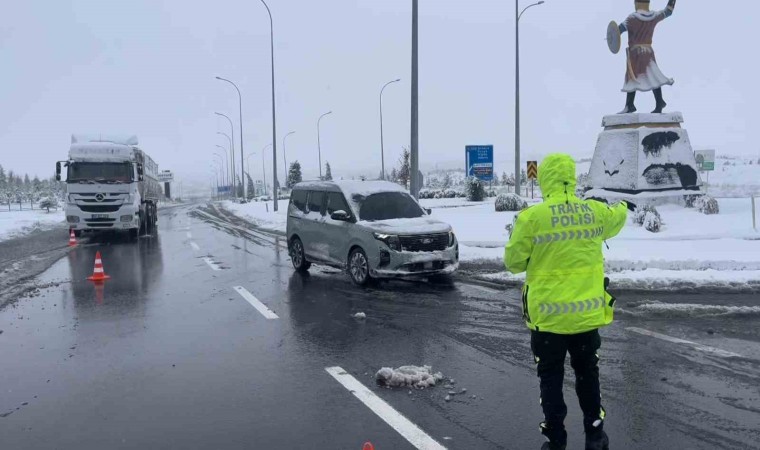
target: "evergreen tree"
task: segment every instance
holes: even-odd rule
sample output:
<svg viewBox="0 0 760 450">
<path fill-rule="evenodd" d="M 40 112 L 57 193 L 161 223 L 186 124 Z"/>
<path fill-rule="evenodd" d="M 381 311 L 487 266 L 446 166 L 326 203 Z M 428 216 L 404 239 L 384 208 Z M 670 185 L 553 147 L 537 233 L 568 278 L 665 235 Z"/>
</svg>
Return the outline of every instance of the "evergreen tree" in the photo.
<svg viewBox="0 0 760 450">
<path fill-rule="evenodd" d="M 522 169 L 521 172 L 520 179 L 521 185 L 526 185 L 528 182 L 527 174 L 525 169 Z"/>
<path fill-rule="evenodd" d="M 441 184 L 444 189 L 448 188 L 450 187 L 452 182 L 451 179 L 450 174 L 447 172 L 446 172 L 443 179 Z"/>
<path fill-rule="evenodd" d="M 302 177 L 301 166 L 297 160 L 290 164 L 287 182 L 287 187 L 292 189 L 296 184 L 302 182 Z"/>
<path fill-rule="evenodd" d="M 501 185 L 504 186 L 508 186 L 508 180 L 506 172 L 503 172 L 501 178 Z"/>
<path fill-rule="evenodd" d="M 0 166 L 0 190 L 4 188 L 7 184 L 7 181 L 6 174 L 1 164 Z"/>
<path fill-rule="evenodd" d="M 325 164 L 325 169 L 324 180 L 330 181 L 334 179 L 333 178 L 331 172 L 331 167 L 328 161 Z"/>
<path fill-rule="evenodd" d="M 391 172 L 390 177 L 388 181 L 395 182 L 399 181 L 398 180 L 398 173 L 396 168 L 393 168 Z"/>
<path fill-rule="evenodd" d="M 250 201 L 255 195 L 255 190 L 253 181 L 249 173 L 247 172 L 246 171 L 247 185 L 247 199 Z"/>
<path fill-rule="evenodd" d="M 403 152 L 399 160 L 400 167 L 397 174 L 397 182 L 408 189 L 408 183 L 410 179 L 411 172 L 410 163 L 410 152 L 408 148 L 404 147 Z"/>
</svg>

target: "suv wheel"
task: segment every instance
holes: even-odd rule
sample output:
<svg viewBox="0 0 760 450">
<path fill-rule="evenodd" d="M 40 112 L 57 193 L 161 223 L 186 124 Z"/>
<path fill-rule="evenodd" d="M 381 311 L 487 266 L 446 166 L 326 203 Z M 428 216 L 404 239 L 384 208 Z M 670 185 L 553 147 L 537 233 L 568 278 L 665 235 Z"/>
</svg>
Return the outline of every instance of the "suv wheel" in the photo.
<svg viewBox="0 0 760 450">
<path fill-rule="evenodd" d="M 356 248 L 350 253 L 348 263 L 348 272 L 353 282 L 357 285 L 362 286 L 366 286 L 370 280 L 369 267 L 369 263 L 365 252 L 360 248 Z"/>
<path fill-rule="evenodd" d="M 302 241 L 296 237 L 291 241 L 290 248 L 290 254 L 293 266 L 296 271 L 300 272 L 304 272 L 308 271 L 312 264 L 306 261 L 304 249 Z"/>
</svg>

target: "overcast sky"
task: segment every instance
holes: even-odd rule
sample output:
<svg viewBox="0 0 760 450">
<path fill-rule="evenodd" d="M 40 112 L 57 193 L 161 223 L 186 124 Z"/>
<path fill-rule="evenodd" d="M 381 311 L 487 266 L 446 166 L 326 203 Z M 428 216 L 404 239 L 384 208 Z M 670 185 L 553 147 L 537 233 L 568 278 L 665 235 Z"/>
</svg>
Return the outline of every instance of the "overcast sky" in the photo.
<svg viewBox="0 0 760 450">
<path fill-rule="evenodd" d="M 180 179 L 209 178 L 213 150 L 227 141 L 215 132 L 228 130 L 229 124 L 213 114 L 217 110 L 233 117 L 238 148 L 237 96 L 232 86 L 214 79 L 217 74 L 235 80 L 243 93 L 244 141 L 254 174 L 261 174 L 261 148 L 271 142 L 269 26 L 266 10 L 258 1 L 191 2 L 176 0 L 87 1 L 31 0 L 4 3 L 0 24 L 0 165 L 22 172 L 50 176 L 56 160 L 66 159 L 71 133 L 110 132 L 138 135 L 142 147 L 165 169 L 173 169 Z M 335 111 L 322 121 L 322 153 L 337 176 L 362 172 L 375 177 L 380 171 L 378 94 L 383 83 L 399 77 L 403 81 L 387 88 L 384 95 L 386 164 L 390 168 L 409 141 L 411 0 L 270 0 L 275 26 L 278 145 L 287 131 L 297 131 L 287 141 L 287 159 L 300 161 L 308 177 L 318 173 L 316 120 L 322 112 Z M 514 145 L 514 2 L 510 0 L 420 0 L 420 155 L 422 167 L 463 165 L 465 144 L 495 144 L 497 172 L 512 170 Z M 633 1 L 549 1 L 528 11 L 521 20 L 523 159 L 538 159 L 549 152 L 564 151 L 579 157 L 591 157 L 603 115 L 621 110 L 625 56 L 610 54 L 603 39 L 608 21 L 622 21 L 633 9 Z M 750 127 L 758 125 L 760 99 L 754 31 L 760 12 L 760 1 L 739 0 L 724 8 L 710 2 L 681 0 L 673 17 L 658 26 L 654 44 L 661 70 L 677 82 L 663 91 L 670 110 L 683 111 L 693 146 L 736 155 L 760 155 L 760 140 L 750 138 Z M 649 112 L 655 104 L 650 93 L 639 93 L 638 110 Z M 652 8 L 664 8 L 666 0 L 653 0 Z M 271 167 L 271 150 L 267 150 L 267 167 Z"/>
</svg>

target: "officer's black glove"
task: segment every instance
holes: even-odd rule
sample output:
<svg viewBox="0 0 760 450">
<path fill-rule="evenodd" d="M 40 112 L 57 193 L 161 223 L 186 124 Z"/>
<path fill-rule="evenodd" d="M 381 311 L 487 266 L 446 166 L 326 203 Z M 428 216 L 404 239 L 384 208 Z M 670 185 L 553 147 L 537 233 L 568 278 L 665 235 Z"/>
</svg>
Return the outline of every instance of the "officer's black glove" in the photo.
<svg viewBox="0 0 760 450">
<path fill-rule="evenodd" d="M 602 203 L 604 203 L 606 206 L 608 203 L 609 202 L 605 199 L 597 197 L 589 197 L 585 200 L 596 201 Z"/>
<path fill-rule="evenodd" d="M 637 205 L 629 201 L 624 201 L 624 202 L 626 205 L 628 210 L 632 211 L 630 212 L 635 212 L 637 208 Z"/>
</svg>

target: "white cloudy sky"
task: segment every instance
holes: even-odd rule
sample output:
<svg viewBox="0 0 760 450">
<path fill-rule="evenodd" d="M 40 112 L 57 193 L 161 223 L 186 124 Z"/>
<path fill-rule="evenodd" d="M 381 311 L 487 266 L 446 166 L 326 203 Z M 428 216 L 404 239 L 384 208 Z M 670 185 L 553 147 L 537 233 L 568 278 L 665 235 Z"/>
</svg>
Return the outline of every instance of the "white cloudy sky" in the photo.
<svg viewBox="0 0 760 450">
<path fill-rule="evenodd" d="M 134 133 L 163 169 L 173 169 L 181 179 L 210 179 L 211 155 L 228 125 L 213 114 L 217 110 L 235 118 L 237 142 L 237 98 L 232 87 L 213 78 L 220 74 L 237 82 L 244 95 L 244 142 L 255 174 L 260 172 L 261 149 L 271 141 L 269 27 L 265 8 L 257 1 L 190 2 L 177 0 L 87 1 L 33 0 L 4 3 L 0 26 L 0 164 L 16 171 L 50 175 L 55 160 L 65 159 L 71 132 Z M 325 111 L 335 111 L 322 122 L 322 157 L 332 163 L 334 174 L 380 173 L 378 93 L 384 82 L 400 77 L 403 81 L 385 90 L 386 161 L 394 161 L 409 140 L 411 0 L 270 0 L 275 20 L 278 123 L 278 142 L 291 129 L 297 132 L 288 139 L 288 160 L 300 159 L 308 177 L 317 173 L 316 118 Z M 497 172 L 513 166 L 514 76 L 514 2 L 502 0 L 420 0 L 420 146 L 422 167 L 462 165 L 465 144 L 495 144 Z M 579 157 L 592 155 L 602 115 L 621 110 L 624 55 L 610 55 L 603 40 L 609 19 L 621 20 L 633 10 L 632 1 L 550 0 L 531 10 L 521 19 L 523 153 L 533 160 L 553 151 L 566 151 Z M 681 0 L 674 16 L 659 27 L 654 44 L 662 70 L 677 83 L 664 91 L 671 110 L 683 110 L 693 145 L 731 154 L 759 155 L 760 145 L 749 131 L 759 121 L 758 67 L 753 30 L 760 14 L 760 2 L 738 0 L 723 8 L 712 2 Z M 639 95 L 639 110 L 650 111 L 654 103 L 649 93 Z M 666 0 L 653 0 L 653 7 L 664 8 Z"/>
</svg>

